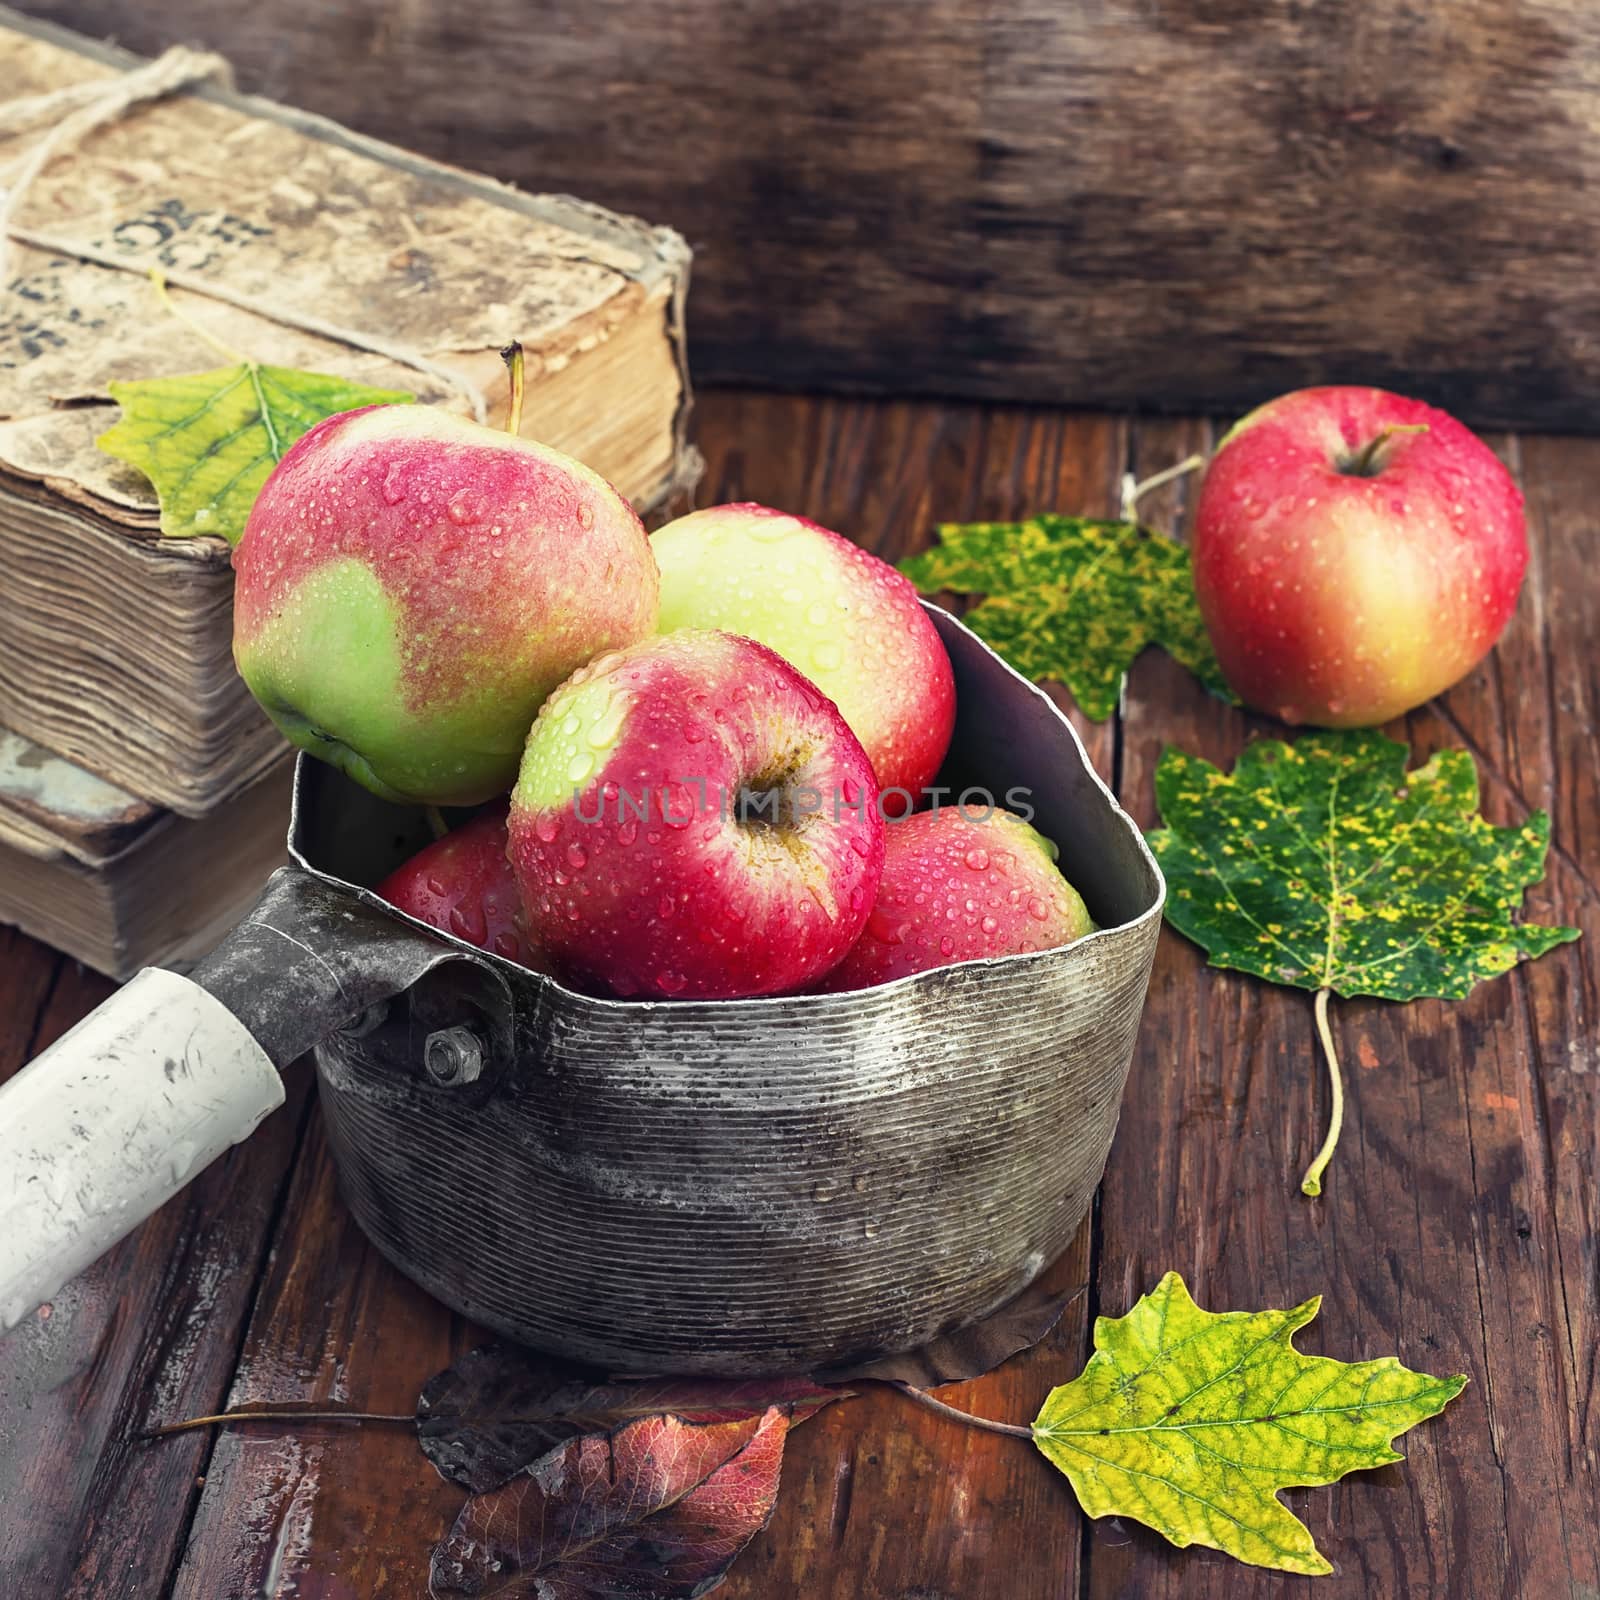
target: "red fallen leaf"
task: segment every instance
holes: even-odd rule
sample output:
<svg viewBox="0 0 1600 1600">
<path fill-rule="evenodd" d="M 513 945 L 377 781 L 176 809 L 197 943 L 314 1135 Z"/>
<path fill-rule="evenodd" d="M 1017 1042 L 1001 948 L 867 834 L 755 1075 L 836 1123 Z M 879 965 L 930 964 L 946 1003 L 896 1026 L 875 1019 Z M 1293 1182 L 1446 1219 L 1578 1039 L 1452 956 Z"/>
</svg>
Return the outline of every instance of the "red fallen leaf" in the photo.
<svg viewBox="0 0 1600 1600">
<path fill-rule="evenodd" d="M 607 1382 L 514 1344 L 490 1344 L 472 1350 L 425 1385 L 416 1408 L 420 1448 L 441 1474 L 481 1495 L 497 1488 L 559 1443 L 582 1434 L 612 1430 L 644 1417 L 669 1413 L 694 1424 L 758 1418 L 770 1406 L 782 1407 L 795 1424 L 848 1391 L 804 1379 L 657 1379 Z"/>
<path fill-rule="evenodd" d="M 557 1446 L 500 1489 L 468 1500 L 451 1533 L 435 1550 L 429 1579 L 432 1600 L 692 1600 L 716 1587 L 745 1545 L 769 1520 L 776 1495 L 788 1422 L 782 1410 L 772 1406 L 761 1417 L 694 1425 L 674 1416 L 648 1416 L 612 1434 L 589 1434 Z"/>
</svg>

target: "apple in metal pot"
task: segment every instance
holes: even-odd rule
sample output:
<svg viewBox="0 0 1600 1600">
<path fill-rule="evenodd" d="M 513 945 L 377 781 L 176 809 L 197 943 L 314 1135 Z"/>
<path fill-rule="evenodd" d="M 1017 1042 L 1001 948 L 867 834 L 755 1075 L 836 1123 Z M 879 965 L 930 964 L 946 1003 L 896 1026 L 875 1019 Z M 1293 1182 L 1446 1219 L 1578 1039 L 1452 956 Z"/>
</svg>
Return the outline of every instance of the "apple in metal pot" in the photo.
<svg viewBox="0 0 1600 1600">
<path fill-rule="evenodd" d="M 1226 435 L 1208 469 L 1199 502 L 1193 554 L 1197 597 L 1224 675 L 1243 700 L 1288 722 L 1352 728 L 1382 723 L 1457 683 L 1491 650 L 1513 612 L 1527 559 L 1522 495 L 1508 472 L 1483 441 L 1448 414 L 1417 400 L 1373 388 L 1323 387 L 1286 394 L 1249 414 Z"/>
<path fill-rule="evenodd" d="M 939 808 L 892 821 L 887 828 L 885 863 L 877 895 L 862 937 L 820 986 L 827 992 L 865 988 L 928 969 L 964 961 L 1051 949 L 1077 940 L 1095 927 L 1080 895 L 1058 870 L 1056 846 L 1019 817 L 1004 810 L 964 806 Z"/>
<path fill-rule="evenodd" d="M 552 689 L 592 656 L 649 635 L 656 622 L 657 574 L 644 529 L 627 501 L 589 468 L 553 450 L 426 406 L 393 404 L 340 414 L 314 426 L 288 451 L 261 490 L 234 556 L 236 575 L 234 651 L 239 670 L 259 702 L 293 743 L 331 762 L 386 800 L 455 805 L 476 804 L 508 789 L 537 709 Z"/>
<path fill-rule="evenodd" d="M 814 983 L 854 945 L 867 920 L 883 866 L 884 830 L 871 763 L 832 701 L 772 651 L 748 639 L 709 630 L 682 630 L 603 656 L 575 674 L 547 700 L 531 730 L 509 812 L 510 853 L 530 934 L 565 977 L 624 997 L 733 998 L 795 991 Z"/>
<path fill-rule="evenodd" d="M 912 810 L 937 773 L 951 739 L 955 710 L 953 674 L 946 651 L 909 581 L 881 560 L 816 522 L 748 502 L 708 508 L 664 525 L 651 538 L 661 575 L 660 632 L 687 627 L 723 629 L 756 639 L 774 649 L 831 698 L 868 752 L 889 816 Z"/>
<path fill-rule="evenodd" d="M 520 901 L 507 853 L 506 804 L 502 802 L 476 815 L 417 852 L 376 886 L 375 893 L 414 918 L 474 945 L 527 966 L 543 966 L 521 928 Z"/>
</svg>

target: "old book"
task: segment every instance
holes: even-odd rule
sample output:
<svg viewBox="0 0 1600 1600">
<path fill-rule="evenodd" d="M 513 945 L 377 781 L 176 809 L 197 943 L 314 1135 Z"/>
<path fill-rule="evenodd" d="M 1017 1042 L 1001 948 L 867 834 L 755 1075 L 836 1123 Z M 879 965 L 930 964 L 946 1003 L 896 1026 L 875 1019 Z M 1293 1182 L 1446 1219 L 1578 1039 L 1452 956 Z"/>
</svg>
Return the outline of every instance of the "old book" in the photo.
<svg viewBox="0 0 1600 1600">
<path fill-rule="evenodd" d="M 503 418 L 508 389 L 498 349 L 515 337 L 527 351 L 528 386 L 521 431 L 585 460 L 648 512 L 693 479 L 682 319 L 689 251 L 677 234 L 564 197 L 525 194 L 356 135 L 329 121 L 210 86 L 133 109 L 48 166 L 31 187 L 13 224 L 9 283 L 0 287 L 0 722 L 135 794 L 196 817 L 259 777 L 281 755 L 282 739 L 255 707 L 231 667 L 231 551 L 217 538 L 162 538 L 153 493 L 140 475 L 96 449 L 94 440 L 114 419 L 107 382 L 217 367 L 217 351 L 158 305 L 146 269 L 291 309 L 417 352 L 471 383 Z M 173 298 L 226 344 L 262 362 L 324 370 L 462 411 L 472 403 L 447 381 L 190 290 Z M 0 91 L 8 100 L 117 76 L 137 59 L 0 8 Z M 39 133 L 36 128 L 0 138 L 0 183 Z"/>
<path fill-rule="evenodd" d="M 282 753 L 266 772 L 202 820 L 185 819 L 121 789 L 8 730 L 0 729 L 0 918 L 116 979 L 127 978 L 144 965 L 183 966 L 209 951 L 255 900 L 271 871 L 283 862 L 293 762 Z"/>
</svg>

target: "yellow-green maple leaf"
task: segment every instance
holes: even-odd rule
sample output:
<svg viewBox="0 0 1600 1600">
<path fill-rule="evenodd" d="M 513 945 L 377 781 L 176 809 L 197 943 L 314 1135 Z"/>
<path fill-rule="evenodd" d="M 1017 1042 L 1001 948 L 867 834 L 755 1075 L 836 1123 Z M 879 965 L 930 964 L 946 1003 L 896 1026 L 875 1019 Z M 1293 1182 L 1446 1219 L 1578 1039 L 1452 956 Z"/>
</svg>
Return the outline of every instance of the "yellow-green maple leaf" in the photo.
<svg viewBox="0 0 1600 1600">
<path fill-rule="evenodd" d="M 1065 684 L 1086 716 L 1100 722 L 1115 712 L 1123 675 L 1147 645 L 1159 644 L 1214 692 L 1230 698 L 1195 601 L 1189 551 L 1182 543 L 1141 528 L 1136 523 L 1044 514 L 1024 521 L 942 525 L 939 546 L 900 563 L 900 569 L 924 595 L 944 590 L 983 595 L 964 620 L 1020 672 L 1037 680 L 1050 679 Z"/>
<path fill-rule="evenodd" d="M 1179 1274 L 1170 1272 L 1123 1317 L 1095 1320 L 1095 1353 L 1077 1379 L 1050 1392 L 1031 1430 L 1039 1450 L 1067 1475 L 1086 1514 L 1131 1516 L 1178 1545 L 1205 1544 L 1251 1564 L 1312 1576 L 1333 1571 L 1306 1528 L 1277 1498 L 1279 1488 L 1328 1484 L 1350 1472 L 1402 1460 L 1390 1441 L 1443 1408 L 1468 1382 L 1464 1376 L 1439 1378 L 1409 1370 L 1391 1356 L 1356 1364 L 1302 1354 L 1293 1348 L 1293 1334 L 1317 1316 L 1320 1296 L 1288 1310 L 1212 1313 L 1197 1307 Z"/>
<path fill-rule="evenodd" d="M 237 544 L 260 486 L 291 445 L 314 424 L 329 416 L 368 405 L 411 400 L 406 392 L 376 389 L 334 376 L 246 361 L 199 373 L 111 383 L 108 390 L 124 411 L 121 419 L 97 439 L 98 448 L 142 471 L 158 491 L 161 532 L 175 536 L 217 534 Z"/>
</svg>

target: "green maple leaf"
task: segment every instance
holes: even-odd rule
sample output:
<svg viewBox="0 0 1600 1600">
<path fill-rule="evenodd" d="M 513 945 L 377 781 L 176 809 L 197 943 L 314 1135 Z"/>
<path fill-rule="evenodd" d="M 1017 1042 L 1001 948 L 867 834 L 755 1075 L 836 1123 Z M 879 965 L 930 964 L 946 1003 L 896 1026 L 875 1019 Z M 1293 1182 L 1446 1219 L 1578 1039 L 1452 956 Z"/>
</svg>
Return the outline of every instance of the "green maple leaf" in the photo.
<svg viewBox="0 0 1600 1600">
<path fill-rule="evenodd" d="M 1027 677 L 1064 683 L 1086 715 L 1100 722 L 1115 712 L 1123 675 L 1147 646 L 1158 643 L 1214 692 L 1230 698 L 1195 601 L 1189 551 L 1182 543 L 1142 529 L 1135 523 L 1043 514 L 1021 522 L 950 524 L 939 527 L 940 545 L 900 563 L 900 569 L 924 595 L 946 590 L 983 595 L 966 619 L 975 631 Z"/>
<path fill-rule="evenodd" d="M 1156 772 L 1156 797 L 1165 826 L 1148 837 L 1170 887 L 1165 913 L 1172 924 L 1207 951 L 1210 963 L 1317 992 L 1318 1023 L 1335 1083 L 1335 1137 L 1343 1099 L 1325 1014 L 1329 993 L 1407 1000 L 1420 996 L 1463 998 L 1477 982 L 1578 937 L 1578 929 L 1515 922 L 1527 886 L 1542 879 L 1551 826 L 1545 812 L 1534 812 L 1520 826 L 1494 827 L 1480 816 L 1477 766 L 1465 751 L 1442 751 L 1408 775 L 1408 748 L 1372 730 L 1311 734 L 1292 744 L 1263 740 L 1247 747 L 1230 775 L 1173 747 L 1164 752 Z M 1321 1167 L 1314 1163 L 1306 1192 L 1314 1194 Z"/>
<path fill-rule="evenodd" d="M 1357 1364 L 1304 1355 L 1293 1348 L 1293 1334 L 1317 1316 L 1320 1296 L 1288 1310 L 1212 1313 L 1197 1307 L 1178 1273 L 1170 1272 L 1123 1317 L 1095 1320 L 1095 1353 L 1077 1379 L 1050 1392 L 1031 1430 L 1036 1445 L 1068 1478 L 1087 1515 L 1123 1515 L 1144 1523 L 1178 1546 L 1204 1544 L 1251 1564 L 1312 1576 L 1334 1570 L 1317 1550 L 1310 1532 L 1277 1498 L 1279 1488 L 1329 1484 L 1350 1472 L 1403 1460 L 1390 1441 L 1441 1409 L 1467 1385 L 1465 1376 L 1439 1378 L 1409 1370 L 1391 1356 Z"/>
<path fill-rule="evenodd" d="M 411 400 L 406 392 L 376 389 L 333 376 L 239 360 L 236 364 L 199 373 L 112 383 L 107 387 L 124 412 L 122 418 L 96 440 L 100 449 L 144 472 L 158 492 L 161 532 L 173 536 L 218 534 L 237 544 L 260 486 L 291 445 L 314 424 L 328 416 L 363 406 Z"/>
</svg>

